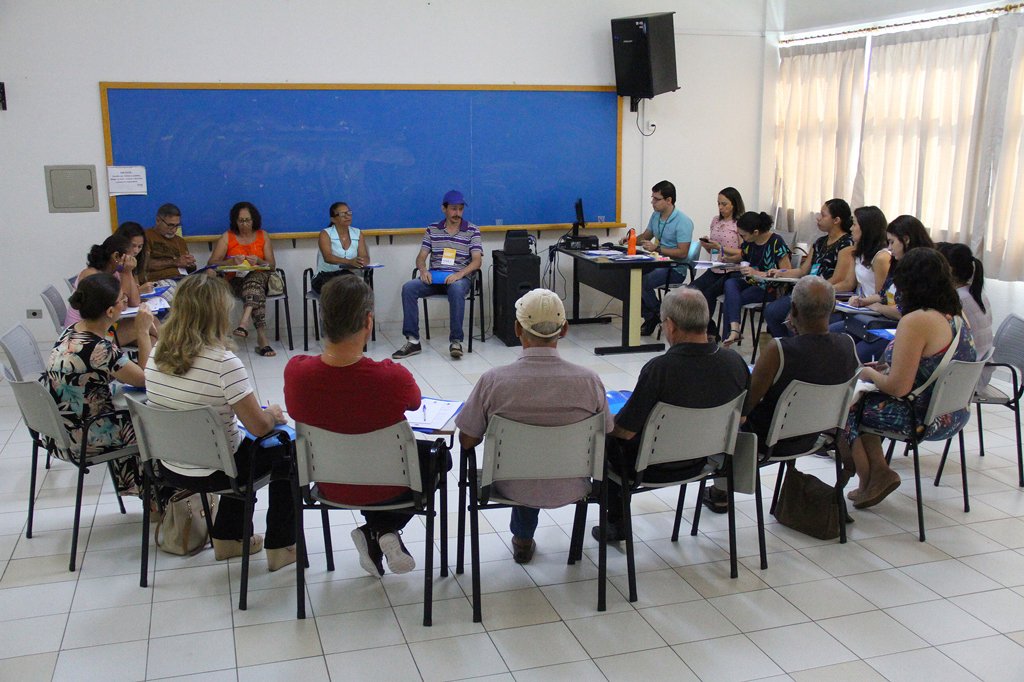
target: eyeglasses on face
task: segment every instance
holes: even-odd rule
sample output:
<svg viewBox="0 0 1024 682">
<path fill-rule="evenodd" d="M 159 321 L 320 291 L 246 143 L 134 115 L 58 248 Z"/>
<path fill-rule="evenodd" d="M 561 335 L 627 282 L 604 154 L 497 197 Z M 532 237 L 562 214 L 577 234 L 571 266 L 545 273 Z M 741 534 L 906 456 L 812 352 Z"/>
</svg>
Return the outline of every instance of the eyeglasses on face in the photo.
<svg viewBox="0 0 1024 682">
<path fill-rule="evenodd" d="M 332 217 L 351 217 L 353 214 L 351 210 L 348 211 L 340 212 L 332 214 Z"/>
<path fill-rule="evenodd" d="M 253 219 L 251 218 L 238 218 L 237 221 L 239 223 L 253 223 Z"/>
</svg>

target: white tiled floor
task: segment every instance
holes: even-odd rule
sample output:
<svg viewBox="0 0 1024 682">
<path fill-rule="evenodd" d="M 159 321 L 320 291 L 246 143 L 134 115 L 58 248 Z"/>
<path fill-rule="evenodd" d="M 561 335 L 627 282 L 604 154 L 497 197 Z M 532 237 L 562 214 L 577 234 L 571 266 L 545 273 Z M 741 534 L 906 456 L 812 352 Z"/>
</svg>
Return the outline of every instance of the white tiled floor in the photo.
<svg viewBox="0 0 1024 682">
<path fill-rule="evenodd" d="M 152 552 L 155 577 L 149 588 L 138 587 L 141 506 L 133 499 L 122 517 L 102 470 L 87 476 L 79 572 L 67 572 L 75 479 L 71 466 L 58 461 L 40 476 L 34 538 L 24 539 L 31 448 L 9 387 L 0 388 L 0 681 L 169 679 L 196 682 L 389 680 L 449 681 L 646 680 L 723 682 L 767 679 L 806 681 L 1019 681 L 1024 679 L 1024 490 L 1017 488 L 1015 436 L 1010 412 L 1000 409 L 985 410 L 987 457 L 979 458 L 973 421 L 967 437 L 972 512 L 963 513 L 958 462 L 950 461 L 939 489 L 929 483 L 937 467 L 939 447 L 929 443 L 922 459 L 928 542 L 919 544 L 910 459 L 894 459 L 905 484 L 871 511 L 855 511 L 848 545 L 814 540 L 769 522 L 769 569 L 758 569 L 754 502 L 750 496 L 739 497 L 740 579 L 729 580 L 725 518 L 705 513 L 700 534 L 669 541 L 676 490 L 642 496 L 635 503 L 639 602 L 627 603 L 624 554 L 610 547 L 608 611 L 596 612 L 596 545 L 588 536 L 582 563 L 565 566 L 572 510 L 543 511 L 536 558 L 527 568 L 512 563 L 507 511 L 488 512 L 482 520 L 484 624 L 471 623 L 469 575 L 435 579 L 434 627 L 421 627 L 422 571 L 375 580 L 359 569 L 348 535 L 356 519 L 348 512 L 333 513 L 336 572 L 326 573 L 318 515 L 307 516 L 310 562 L 306 621 L 295 620 L 294 572 L 267 573 L 264 555 L 253 557 L 248 611 L 237 611 L 239 565 L 217 563 L 209 550 L 191 559 Z M 422 355 L 404 361 L 427 396 L 463 400 L 481 373 L 519 356 L 494 338 L 456 362 L 448 359 L 446 331 L 438 329 Z M 573 328 L 561 345 L 563 357 L 598 370 L 609 390 L 631 389 L 647 355 L 594 356 L 593 347 L 617 342 L 618 328 L 598 325 Z M 282 402 L 282 371 L 290 353 L 277 342 L 278 358 L 256 357 L 251 345 L 241 351 L 262 402 Z M 389 357 L 400 339 L 396 329 L 385 327 L 369 350 L 374 359 Z M 422 556 L 425 527 L 416 519 L 404 535 L 415 555 Z M 831 481 L 831 462 L 807 457 L 799 466 Z M 765 470 L 762 481 L 770 495 L 775 472 Z M 256 515 L 257 530 L 263 523 L 264 498 Z M 683 517 L 692 519 L 692 492 Z"/>
</svg>

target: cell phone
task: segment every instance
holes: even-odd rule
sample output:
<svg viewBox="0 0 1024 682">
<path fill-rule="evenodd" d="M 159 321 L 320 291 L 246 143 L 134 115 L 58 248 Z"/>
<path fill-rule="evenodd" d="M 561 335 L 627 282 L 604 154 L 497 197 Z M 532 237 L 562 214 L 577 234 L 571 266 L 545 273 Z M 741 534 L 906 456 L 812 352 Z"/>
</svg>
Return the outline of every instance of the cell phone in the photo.
<svg viewBox="0 0 1024 682">
<path fill-rule="evenodd" d="M 710 242 L 710 239 L 706 237 L 699 237 L 699 241 L 702 242 Z"/>
</svg>

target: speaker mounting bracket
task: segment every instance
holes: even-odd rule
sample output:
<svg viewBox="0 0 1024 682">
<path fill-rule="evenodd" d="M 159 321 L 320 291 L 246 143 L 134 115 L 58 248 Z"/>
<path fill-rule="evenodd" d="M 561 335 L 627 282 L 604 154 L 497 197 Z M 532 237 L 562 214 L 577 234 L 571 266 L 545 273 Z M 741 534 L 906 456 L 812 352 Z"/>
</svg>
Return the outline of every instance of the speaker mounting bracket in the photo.
<svg viewBox="0 0 1024 682">
<path fill-rule="evenodd" d="M 630 96 L 630 113 L 638 112 L 639 103 L 643 98 L 634 96 Z"/>
</svg>

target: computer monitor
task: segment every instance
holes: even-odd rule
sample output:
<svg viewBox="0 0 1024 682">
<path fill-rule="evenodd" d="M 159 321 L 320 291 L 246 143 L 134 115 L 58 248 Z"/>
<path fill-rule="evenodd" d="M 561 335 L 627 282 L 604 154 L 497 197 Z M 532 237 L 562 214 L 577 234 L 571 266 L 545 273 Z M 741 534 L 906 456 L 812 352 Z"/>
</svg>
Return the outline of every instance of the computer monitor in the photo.
<svg viewBox="0 0 1024 682">
<path fill-rule="evenodd" d="M 582 198 L 578 198 L 575 203 L 576 221 L 573 223 L 571 235 L 575 238 L 579 236 L 579 230 L 586 227 L 582 202 Z"/>
</svg>

